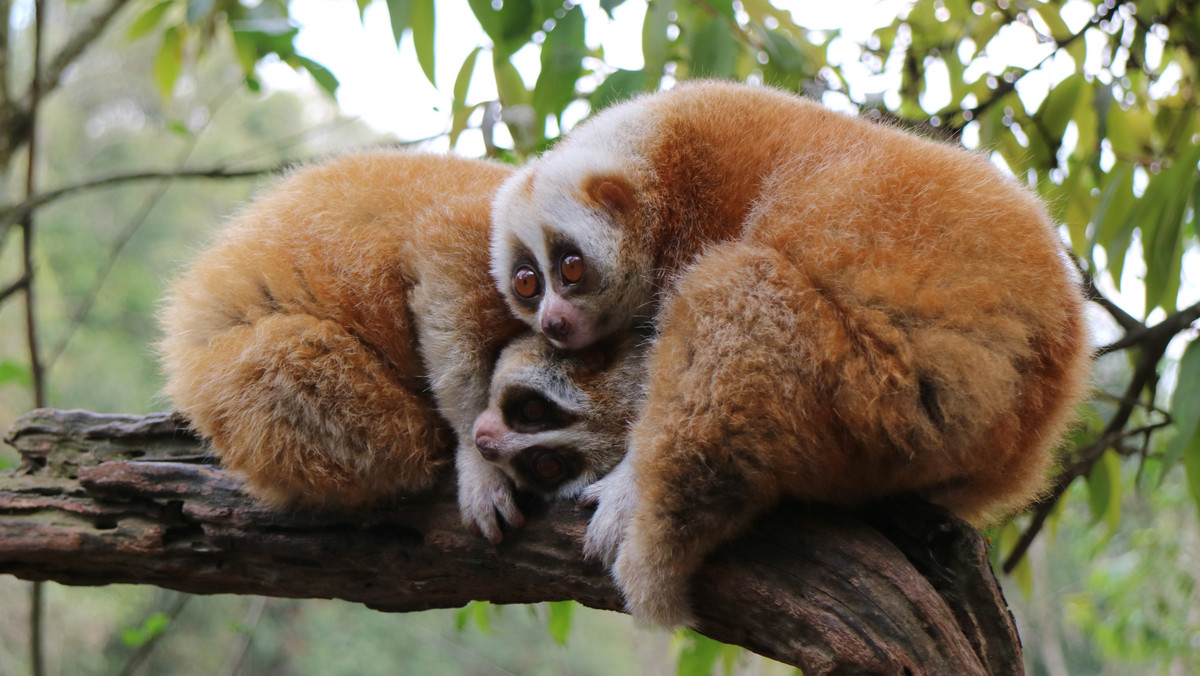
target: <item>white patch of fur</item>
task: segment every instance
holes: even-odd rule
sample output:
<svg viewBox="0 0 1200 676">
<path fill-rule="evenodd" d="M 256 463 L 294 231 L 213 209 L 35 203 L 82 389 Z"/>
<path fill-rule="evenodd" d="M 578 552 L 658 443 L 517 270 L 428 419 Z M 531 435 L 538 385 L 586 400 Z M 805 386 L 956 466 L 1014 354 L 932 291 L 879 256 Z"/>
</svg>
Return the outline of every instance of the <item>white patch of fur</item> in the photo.
<svg viewBox="0 0 1200 676">
<path fill-rule="evenodd" d="M 590 270 L 613 280 L 620 272 L 622 232 L 620 224 L 605 209 L 580 200 L 585 181 L 592 176 L 609 174 L 621 176 L 636 187 L 645 173 L 644 162 L 636 152 L 641 137 L 651 132 L 643 118 L 641 102 L 634 100 L 607 110 L 597 123 L 586 123 L 575 130 L 555 148 L 507 180 L 499 190 L 493 204 L 491 242 L 491 272 L 499 290 L 519 317 L 540 333 L 546 298 L 551 298 L 548 281 L 556 272 L 544 234 L 547 229 L 555 231 L 579 250 Z M 534 256 L 547 288 L 536 314 L 515 302 L 511 286 L 511 277 L 515 260 L 514 237 Z M 586 333 L 592 333 L 605 328 L 596 326 Z M 595 326 L 599 318 L 593 317 L 590 323 Z"/>
<path fill-rule="evenodd" d="M 502 541 L 501 519 L 516 529 L 524 524 L 524 517 L 515 503 L 512 485 L 507 476 L 497 467 L 484 460 L 473 443 L 459 445 L 456 460 L 458 475 L 458 489 L 459 505 L 464 525 L 470 531 L 479 533 L 495 544 Z"/>
<path fill-rule="evenodd" d="M 636 476 L 628 454 L 608 476 L 593 484 L 583 491 L 581 501 L 587 504 L 595 504 L 597 508 L 588 526 L 584 541 L 583 551 L 585 558 L 602 562 L 607 567 L 611 567 L 617 558 L 618 549 L 625 535 L 625 531 L 637 502 L 636 489 Z"/>
</svg>

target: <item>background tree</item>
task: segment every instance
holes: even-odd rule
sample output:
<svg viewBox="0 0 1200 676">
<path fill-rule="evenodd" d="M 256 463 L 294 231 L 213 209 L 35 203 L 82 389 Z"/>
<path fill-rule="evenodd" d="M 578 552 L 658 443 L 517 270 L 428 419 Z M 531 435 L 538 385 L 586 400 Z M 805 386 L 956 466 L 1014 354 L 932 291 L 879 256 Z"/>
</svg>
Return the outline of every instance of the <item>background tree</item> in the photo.
<svg viewBox="0 0 1200 676">
<path fill-rule="evenodd" d="M 984 152 L 1047 198 L 1095 302 L 1092 318 L 1098 349 L 1095 392 L 1066 450 L 1052 491 L 1032 511 L 992 533 L 997 564 L 1018 583 L 1010 598 L 1026 628 L 1027 658 L 1037 671 L 1098 670 L 1103 663 L 1200 672 L 1193 644 L 1200 632 L 1196 508 L 1200 503 L 1200 347 L 1196 347 L 1200 138 L 1197 126 L 1197 42 L 1200 2 L 1167 0 L 933 1 L 898 3 L 898 17 L 868 33 L 807 26 L 803 7 L 792 13 L 765 0 L 654 0 L 575 5 L 554 0 L 469 0 L 468 7 L 487 39 L 464 58 L 453 83 L 437 81 L 437 25 L 464 20 L 433 0 L 388 0 L 390 26 L 399 43 L 410 41 L 422 70 L 446 97 L 444 145 L 468 148 L 468 136 L 490 155 L 519 160 L 543 149 L 581 117 L 618 99 L 694 76 L 726 77 L 782 87 Z M 338 85 L 327 69 L 296 52 L 292 7 L 280 0 L 259 3 L 113 0 L 107 3 L 9 2 L 0 5 L 8 19 L 0 30 L 0 163 L 6 170 L 9 206 L 0 221 L 0 424 L 36 402 L 135 412 L 157 407 L 150 316 L 163 280 L 249 188 L 248 182 L 171 183 L 157 174 L 251 172 L 368 139 L 366 129 L 335 122 L 328 105 L 262 89 L 264 59 L 303 69 L 328 93 Z M 637 12 L 641 7 L 641 68 L 614 68 L 588 32 L 619 12 Z M 146 172 L 156 177 L 87 190 L 58 188 Z"/>
</svg>

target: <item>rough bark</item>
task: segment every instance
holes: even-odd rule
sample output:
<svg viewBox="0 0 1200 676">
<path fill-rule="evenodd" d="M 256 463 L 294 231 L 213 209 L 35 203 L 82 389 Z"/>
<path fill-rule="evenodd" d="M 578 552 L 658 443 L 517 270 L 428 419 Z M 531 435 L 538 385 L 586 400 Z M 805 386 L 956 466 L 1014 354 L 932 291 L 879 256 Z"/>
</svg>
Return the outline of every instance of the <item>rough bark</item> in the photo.
<svg viewBox="0 0 1200 676">
<path fill-rule="evenodd" d="M 581 561 L 580 546 L 589 512 L 569 503 L 536 510 L 526 527 L 497 547 L 466 533 L 459 521 L 451 476 L 431 495 L 405 498 L 372 511 L 350 515 L 289 514 L 262 510 L 240 492 L 240 481 L 216 466 L 182 421 L 166 413 L 137 417 L 38 409 L 16 422 L 7 439 L 23 455 L 20 469 L 0 474 L 0 572 L 31 580 L 51 580 L 73 585 L 144 583 L 193 593 L 240 593 L 302 598 L 339 598 L 394 612 L 461 606 L 472 599 L 514 604 L 571 599 L 595 608 L 621 610 L 620 597 L 601 568 Z M 761 519 L 752 531 L 715 553 L 694 581 L 693 594 L 702 633 L 802 668 L 807 673 L 1021 674 L 1020 642 L 977 531 L 948 513 L 915 500 L 897 500 L 860 514 L 790 503 Z"/>
</svg>

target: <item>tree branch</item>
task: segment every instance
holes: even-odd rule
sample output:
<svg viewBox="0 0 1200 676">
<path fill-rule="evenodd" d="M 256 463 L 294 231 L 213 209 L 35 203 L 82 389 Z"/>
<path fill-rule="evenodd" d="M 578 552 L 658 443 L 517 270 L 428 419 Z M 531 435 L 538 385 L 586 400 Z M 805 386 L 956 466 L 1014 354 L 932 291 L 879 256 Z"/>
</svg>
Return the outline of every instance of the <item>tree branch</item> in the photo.
<svg viewBox="0 0 1200 676">
<path fill-rule="evenodd" d="M 451 475 L 430 496 L 398 498 L 392 505 L 350 516 L 267 512 L 246 499 L 236 478 L 216 467 L 179 420 L 164 413 L 138 418 L 39 409 L 18 420 L 7 439 L 23 454 L 22 468 L 0 475 L 0 573 L 70 584 L 146 583 L 187 592 L 346 599 L 389 612 L 460 606 L 473 599 L 515 604 L 570 599 L 595 608 L 620 610 L 620 598 L 602 568 L 581 561 L 580 548 L 589 513 L 573 503 L 530 510 L 529 524 L 497 547 L 467 533 L 460 523 Z M 948 513 L 915 500 L 901 500 L 862 514 L 787 503 L 759 521 L 749 533 L 715 553 L 694 580 L 693 594 L 702 633 L 802 668 L 807 675 L 835 672 L 997 674 L 1021 674 L 1020 643 L 977 532 Z"/>
<path fill-rule="evenodd" d="M 154 170 L 127 173 L 92 179 L 54 189 L 31 196 L 19 203 L 0 206 L 0 223 L 13 222 L 47 204 L 75 193 L 93 189 L 150 180 L 196 178 L 215 179 L 235 179 L 260 177 L 283 170 L 287 164 L 261 168 L 244 170 L 231 170 L 221 167 L 205 169 Z"/>
</svg>

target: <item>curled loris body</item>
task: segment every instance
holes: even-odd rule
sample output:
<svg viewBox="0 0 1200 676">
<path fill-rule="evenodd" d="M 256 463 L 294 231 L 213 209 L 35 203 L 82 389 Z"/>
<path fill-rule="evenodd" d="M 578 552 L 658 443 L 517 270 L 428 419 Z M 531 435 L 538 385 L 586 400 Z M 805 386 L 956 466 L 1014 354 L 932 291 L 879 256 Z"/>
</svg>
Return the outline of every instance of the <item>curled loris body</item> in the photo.
<svg viewBox="0 0 1200 676">
<path fill-rule="evenodd" d="M 591 406 L 593 400 L 637 402 L 637 396 L 617 396 L 603 388 L 640 388 L 640 377 L 622 383 L 595 372 L 640 366 L 635 347 L 614 351 L 603 364 L 553 352 L 541 337 L 523 337 L 504 350 L 494 382 L 488 380 L 502 347 L 527 329 L 510 314 L 487 274 L 487 234 L 490 197 L 512 170 L 498 163 L 396 151 L 357 152 L 299 169 L 255 200 L 222 231 L 218 240 L 174 283 L 160 317 L 165 336 L 160 345 L 168 395 L 210 442 L 224 464 L 245 477 L 249 492 L 271 505 L 334 509 L 351 508 L 432 485 L 456 444 L 460 503 L 465 524 L 497 542 L 502 536 L 498 516 L 517 526 L 523 519 L 513 499 L 513 484 L 549 495 L 575 491 L 612 467 L 623 455 L 625 427 L 631 408 Z M 510 434 L 503 453 L 486 460 L 474 444 L 475 419 L 488 408 L 490 384 L 493 399 L 542 396 L 558 416 L 533 434 Z M 530 382 L 541 371 L 558 373 L 555 392 L 541 392 L 547 381 Z M 539 466 L 554 476 L 540 476 L 528 455 L 546 456 L 547 448 L 558 454 Z M 570 378 L 579 371 L 589 378 L 575 385 Z"/>
<path fill-rule="evenodd" d="M 692 622 L 687 582 L 705 555 L 783 497 L 853 505 L 896 493 L 915 492 L 979 524 L 1019 509 L 1042 491 L 1055 448 L 1085 387 L 1088 359 L 1081 295 L 1040 201 L 975 154 L 825 109 L 816 103 L 765 88 L 708 82 L 688 84 L 605 109 L 504 184 L 493 211 L 492 270 L 498 286 L 516 313 L 558 345 L 576 349 L 631 325 L 652 322 L 659 332 L 650 358 L 647 396 L 624 463 L 586 493 L 597 504 L 584 552 L 609 561 L 632 614 L 665 625 Z"/>
</svg>

